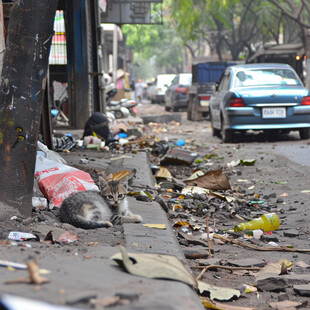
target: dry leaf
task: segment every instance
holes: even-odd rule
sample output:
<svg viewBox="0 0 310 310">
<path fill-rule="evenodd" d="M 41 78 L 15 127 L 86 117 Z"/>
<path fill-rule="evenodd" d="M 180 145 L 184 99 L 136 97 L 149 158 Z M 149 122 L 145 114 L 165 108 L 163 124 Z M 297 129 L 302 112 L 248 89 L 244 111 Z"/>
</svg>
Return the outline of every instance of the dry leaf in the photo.
<svg viewBox="0 0 310 310">
<path fill-rule="evenodd" d="M 102 308 L 114 306 L 121 305 L 129 304 L 131 300 L 127 299 L 120 299 L 119 295 L 114 297 L 108 297 L 101 299 L 96 299 L 92 302 L 93 306 L 94 304 L 97 310 L 97 308 Z"/>
<path fill-rule="evenodd" d="M 259 277 L 266 273 L 271 273 L 279 275 L 287 272 L 287 269 L 291 268 L 292 264 L 293 263 L 285 259 L 281 259 L 276 263 L 272 263 L 268 264 L 261 269 L 261 270 L 254 275 L 257 277 Z"/>
<path fill-rule="evenodd" d="M 179 221 L 175 223 L 174 222 L 173 227 L 175 227 L 179 228 L 183 226 L 187 226 L 191 228 L 192 229 L 193 229 L 192 225 L 189 223 L 185 221 Z"/>
<path fill-rule="evenodd" d="M 44 243 L 49 244 L 54 244 L 53 236 L 52 231 L 49 231 L 45 237 L 43 241 Z"/>
<path fill-rule="evenodd" d="M 189 185 L 196 186 L 211 190 L 227 190 L 231 189 L 231 187 L 228 179 L 224 171 L 220 170 L 216 170 L 214 171 L 210 171 L 201 176 L 199 175 L 195 178 L 194 179 L 186 180 L 184 182 Z M 201 172 L 197 171 L 195 176 Z"/>
<path fill-rule="evenodd" d="M 177 257 L 169 255 L 151 254 L 131 253 L 127 253 L 125 248 L 120 245 L 121 253 L 114 254 L 111 259 L 115 260 L 118 264 L 122 266 L 130 273 L 138 276 L 142 276 L 148 278 L 153 278 L 170 279 L 183 282 L 195 288 L 197 288 L 198 285 L 196 280 L 190 272 L 186 268 L 184 265 Z"/>
<path fill-rule="evenodd" d="M 168 169 L 162 166 L 160 166 L 160 168 L 158 172 L 156 173 L 155 177 L 158 178 L 172 179 L 172 176 Z"/>
<path fill-rule="evenodd" d="M 210 299 L 212 300 L 216 299 L 217 300 L 224 301 L 228 301 L 235 297 L 239 298 L 241 294 L 239 290 L 230 288 L 214 286 L 204 282 L 200 281 L 198 281 L 198 288 L 201 295 L 205 292 L 208 292 L 210 295 Z"/>
<path fill-rule="evenodd" d="M 249 307 L 232 306 L 227 304 L 220 303 L 215 301 L 212 301 L 208 298 L 201 298 L 201 300 L 204 306 L 208 309 L 226 310 L 255 310 L 255 308 Z"/>
<path fill-rule="evenodd" d="M 143 226 L 153 228 L 162 229 L 166 229 L 166 225 L 164 224 L 143 224 Z"/>
<path fill-rule="evenodd" d="M 287 300 L 279 302 L 273 302 L 268 304 L 273 308 L 279 310 L 288 310 L 297 309 L 297 307 L 301 305 L 301 303 L 293 301 Z"/>
<path fill-rule="evenodd" d="M 29 274 L 29 278 L 19 278 L 12 280 L 6 282 L 6 284 L 16 284 L 25 283 L 34 284 L 38 285 L 50 282 L 50 280 L 46 278 L 40 276 L 40 271 L 37 262 L 34 260 L 27 263 L 27 267 Z"/>
<path fill-rule="evenodd" d="M 34 260 L 27 263 L 28 273 L 29 271 L 29 276 L 31 283 L 37 284 L 41 284 L 45 283 L 50 282 L 48 279 L 40 276 L 39 268 L 37 262 Z"/>
<path fill-rule="evenodd" d="M 127 170 L 123 170 L 123 171 L 118 172 L 114 174 L 113 175 L 113 180 L 121 180 L 130 175 L 131 173 L 132 175 L 132 172 Z"/>
</svg>

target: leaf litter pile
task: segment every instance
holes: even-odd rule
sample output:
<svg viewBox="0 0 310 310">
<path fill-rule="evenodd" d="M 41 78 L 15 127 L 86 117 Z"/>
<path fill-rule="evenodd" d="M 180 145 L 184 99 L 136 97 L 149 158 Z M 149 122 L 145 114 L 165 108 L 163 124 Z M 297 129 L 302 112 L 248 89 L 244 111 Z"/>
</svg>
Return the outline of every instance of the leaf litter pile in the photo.
<svg viewBox="0 0 310 310">
<path fill-rule="evenodd" d="M 300 253 L 307 255 L 310 253 L 310 247 L 296 247 L 286 240 L 296 239 L 299 233 L 290 235 L 284 232 L 284 236 L 290 238 L 282 238 L 282 231 L 286 230 L 282 225 L 279 230 L 265 229 L 246 229 L 238 232 L 234 227 L 238 224 L 247 222 L 266 214 L 276 214 L 284 223 L 286 218 L 284 209 L 277 204 L 283 201 L 276 193 L 266 190 L 264 194 L 257 194 L 259 183 L 243 178 L 250 172 L 255 175 L 263 170 L 255 158 L 242 158 L 233 160 L 218 154 L 221 150 L 212 147 L 190 144 L 180 148 L 175 142 L 156 141 L 152 146 L 150 157 L 152 171 L 156 179 L 156 191 L 146 189 L 144 193 L 146 200 L 156 200 L 166 212 L 198 286 L 197 292 L 206 308 L 215 309 L 257 309 L 261 307 L 280 309 L 294 309 L 308 307 L 308 297 L 310 295 L 309 258 L 306 263 L 298 260 Z M 287 181 L 273 181 L 274 184 L 285 185 Z M 164 229 L 156 226 L 148 223 L 149 227 Z M 266 180 L 260 183 L 266 185 Z M 289 195 L 285 192 L 282 197 Z"/>
</svg>

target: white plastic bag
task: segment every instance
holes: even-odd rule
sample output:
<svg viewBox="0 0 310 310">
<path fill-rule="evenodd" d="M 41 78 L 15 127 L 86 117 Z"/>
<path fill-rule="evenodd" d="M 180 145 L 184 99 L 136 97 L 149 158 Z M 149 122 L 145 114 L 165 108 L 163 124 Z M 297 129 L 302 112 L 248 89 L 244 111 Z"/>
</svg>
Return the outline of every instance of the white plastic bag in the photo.
<svg viewBox="0 0 310 310">
<path fill-rule="evenodd" d="M 56 161 L 57 162 L 64 164 L 68 164 L 67 163 L 58 153 L 51 150 L 44 144 L 39 141 L 37 141 L 37 150 L 44 152 L 45 156 L 45 158 Z"/>
</svg>

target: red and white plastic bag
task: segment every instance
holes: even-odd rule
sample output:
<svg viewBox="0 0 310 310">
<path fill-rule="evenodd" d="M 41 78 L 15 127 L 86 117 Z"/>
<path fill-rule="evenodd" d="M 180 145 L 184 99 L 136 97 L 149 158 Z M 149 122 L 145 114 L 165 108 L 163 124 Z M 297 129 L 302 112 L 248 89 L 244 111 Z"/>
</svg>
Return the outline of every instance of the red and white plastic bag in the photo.
<svg viewBox="0 0 310 310">
<path fill-rule="evenodd" d="M 52 209 L 55 207 L 60 207 L 63 200 L 72 194 L 79 191 L 84 191 L 89 190 L 100 191 L 89 174 L 85 172 L 70 166 L 45 158 L 41 156 L 37 156 L 36 162 L 35 173 L 35 182 L 37 182 L 40 190 L 43 194 L 49 201 L 49 208 Z"/>
</svg>

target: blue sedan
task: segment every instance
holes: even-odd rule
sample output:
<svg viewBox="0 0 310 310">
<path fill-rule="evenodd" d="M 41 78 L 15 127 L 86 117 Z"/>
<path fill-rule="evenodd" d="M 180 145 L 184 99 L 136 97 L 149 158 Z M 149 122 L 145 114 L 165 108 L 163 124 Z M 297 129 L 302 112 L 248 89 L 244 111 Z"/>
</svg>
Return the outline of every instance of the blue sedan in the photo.
<svg viewBox="0 0 310 310">
<path fill-rule="evenodd" d="M 228 67 L 223 74 L 216 91 L 210 101 L 210 113 L 212 132 L 214 136 L 221 136 L 223 142 L 228 143 L 233 141 L 235 131 L 258 130 L 282 130 L 288 132 L 292 130 L 298 130 L 301 139 L 310 139 L 310 94 L 309 89 L 305 88 L 298 76 L 291 66 L 284 64 L 266 64 L 247 64 Z"/>
</svg>

